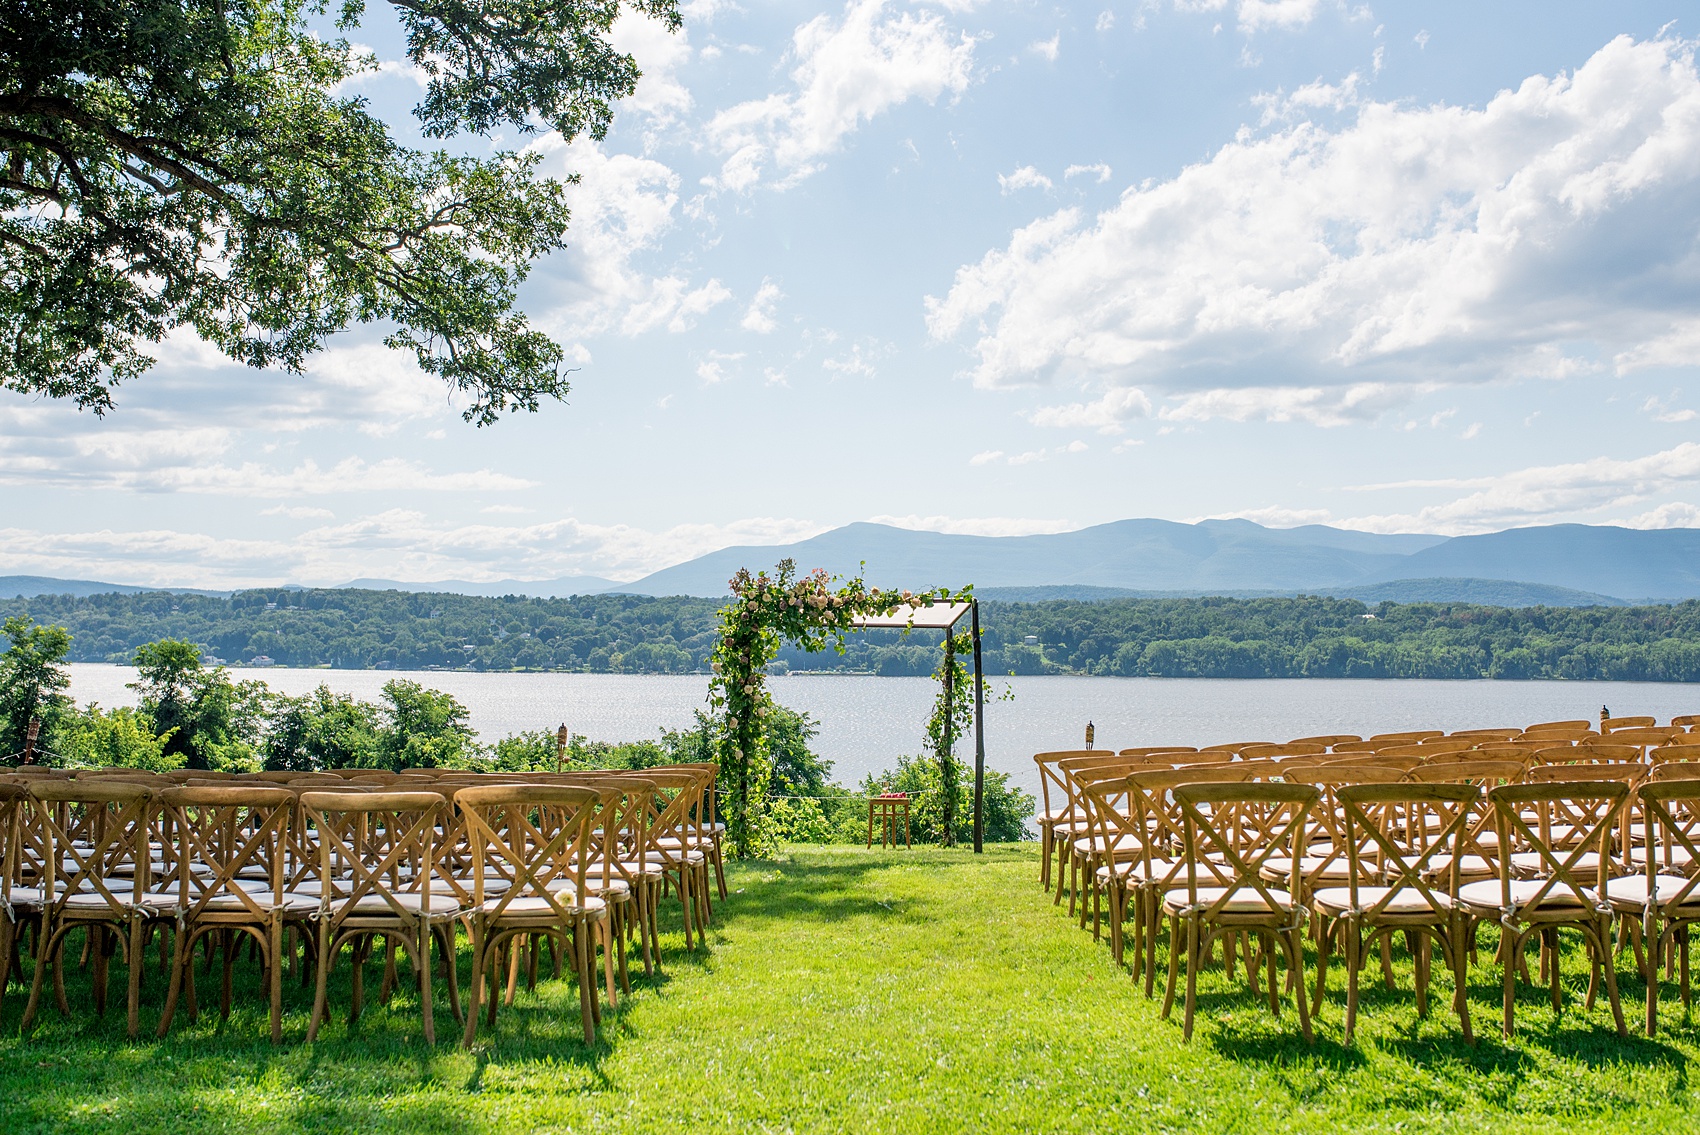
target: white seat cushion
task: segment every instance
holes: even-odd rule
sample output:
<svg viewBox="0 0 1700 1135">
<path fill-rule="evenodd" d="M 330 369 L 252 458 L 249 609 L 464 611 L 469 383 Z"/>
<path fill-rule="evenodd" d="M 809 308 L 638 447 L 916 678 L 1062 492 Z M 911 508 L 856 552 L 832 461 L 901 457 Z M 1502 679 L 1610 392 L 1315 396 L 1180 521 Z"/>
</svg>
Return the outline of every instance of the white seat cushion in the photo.
<svg viewBox="0 0 1700 1135">
<path fill-rule="evenodd" d="M 1459 902 L 1475 911 L 1499 911 L 1502 900 L 1502 884 L 1496 879 L 1467 883 L 1459 888 Z M 1512 905 L 1516 909 L 1522 909 L 1530 903 L 1545 884 L 1538 880 L 1514 880 L 1510 884 Z M 1555 886 L 1541 901 L 1541 907 L 1581 907 L 1575 894 L 1569 887 L 1560 884 Z M 1590 903 L 1598 899 L 1592 891 L 1584 888 L 1584 894 Z"/>
<path fill-rule="evenodd" d="M 1271 912 L 1271 908 L 1256 889 L 1244 885 L 1236 890 L 1220 913 L 1239 914 Z M 1185 910 L 1192 901 L 1187 890 L 1183 888 L 1169 891 L 1164 895 L 1163 906 L 1170 913 L 1179 913 Z M 1226 887 L 1198 887 L 1197 902 L 1202 907 L 1211 908 L 1228 892 Z M 1292 896 L 1281 888 L 1267 888 L 1268 893 L 1275 903 L 1277 910 L 1291 910 L 1293 906 Z"/>
<path fill-rule="evenodd" d="M 1435 907 L 1414 887 L 1407 886 L 1398 889 L 1382 912 L 1393 915 L 1410 915 L 1434 913 Z M 1344 913 L 1352 909 L 1350 887 L 1334 887 L 1317 890 L 1313 896 L 1314 904 L 1331 915 Z M 1376 906 L 1393 889 L 1383 886 L 1359 886 L 1358 891 L 1359 908 L 1366 910 Z M 1451 907 L 1452 899 L 1444 891 L 1430 890 L 1437 905 L 1444 911 Z"/>
</svg>

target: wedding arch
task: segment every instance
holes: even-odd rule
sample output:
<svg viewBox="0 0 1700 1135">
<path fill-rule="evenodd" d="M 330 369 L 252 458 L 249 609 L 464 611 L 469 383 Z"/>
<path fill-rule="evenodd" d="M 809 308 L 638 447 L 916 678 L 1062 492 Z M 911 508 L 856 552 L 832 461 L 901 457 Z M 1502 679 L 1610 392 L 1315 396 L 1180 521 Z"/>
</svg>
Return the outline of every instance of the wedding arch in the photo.
<svg viewBox="0 0 1700 1135">
<path fill-rule="evenodd" d="M 944 773 L 947 839 L 954 822 L 954 740 L 966 723 L 962 698 L 971 691 L 976 755 L 972 837 L 976 853 L 982 851 L 984 778 L 983 687 L 978 603 L 969 587 L 953 592 L 943 588 L 920 592 L 868 589 L 859 575 L 839 586 L 823 569 L 798 577 L 793 560 L 778 563 L 774 575 L 740 569 L 729 583 L 733 600 L 721 610 L 711 666 L 710 704 L 721 715 L 718 745 L 721 776 L 719 790 L 730 848 L 735 856 L 746 857 L 761 844 L 763 807 L 772 770 L 765 746 L 765 723 L 774 706 L 767 684 L 768 668 L 785 641 L 812 653 L 832 646 L 841 651 L 846 631 L 868 629 L 931 629 L 944 631 L 944 661 L 939 670 L 942 688 L 928 732 Z M 972 654 L 973 674 L 971 683 L 959 659 L 964 651 Z M 966 616 L 971 630 L 962 634 L 955 629 Z"/>
</svg>

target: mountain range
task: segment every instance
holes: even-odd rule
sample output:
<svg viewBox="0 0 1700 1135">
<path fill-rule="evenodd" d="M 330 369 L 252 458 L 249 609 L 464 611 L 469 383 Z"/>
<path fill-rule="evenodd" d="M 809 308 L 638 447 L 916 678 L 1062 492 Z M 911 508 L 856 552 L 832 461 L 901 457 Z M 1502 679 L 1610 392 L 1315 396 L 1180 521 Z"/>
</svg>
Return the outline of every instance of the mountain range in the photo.
<svg viewBox="0 0 1700 1135">
<path fill-rule="evenodd" d="M 1513 529 L 1483 535 L 1375 534 L 1315 525 L 1286 529 L 1265 527 L 1246 520 L 1205 520 L 1193 524 L 1134 518 L 1057 534 L 992 537 L 917 531 L 870 523 L 850 524 L 789 545 L 728 547 L 623 584 L 588 575 L 542 580 L 404 582 L 362 578 L 343 585 L 352 588 L 546 597 L 614 592 L 647 595 L 722 596 L 737 568 L 770 569 L 782 559 L 793 559 L 801 572 L 821 568 L 837 576 L 861 575 L 872 586 L 915 589 L 972 584 L 986 598 L 1020 601 L 1155 596 L 1324 594 L 1373 602 L 1464 602 L 1508 606 L 1585 606 L 1700 599 L 1700 529 L 1643 530 L 1571 524 Z M 0 597 L 175 590 L 32 576 L 0 576 Z"/>
<path fill-rule="evenodd" d="M 1138 518 L 1058 534 L 994 537 L 921 532 L 868 523 L 851 524 L 787 546 L 726 548 L 620 586 L 619 590 L 643 594 L 721 595 L 736 568 L 769 566 L 790 557 L 802 571 L 820 567 L 838 575 L 862 574 L 870 585 L 913 588 L 971 583 L 987 593 L 1012 588 L 1106 588 L 1141 594 L 1327 594 L 1369 599 L 1403 595 L 1433 601 L 1504 602 L 1508 583 L 1516 605 L 1664 601 L 1700 597 L 1700 529 L 1639 530 L 1574 524 L 1514 529 L 1483 535 L 1373 534 L 1312 525 L 1288 529 L 1268 528 L 1246 520 L 1208 520 L 1190 524 Z"/>
</svg>

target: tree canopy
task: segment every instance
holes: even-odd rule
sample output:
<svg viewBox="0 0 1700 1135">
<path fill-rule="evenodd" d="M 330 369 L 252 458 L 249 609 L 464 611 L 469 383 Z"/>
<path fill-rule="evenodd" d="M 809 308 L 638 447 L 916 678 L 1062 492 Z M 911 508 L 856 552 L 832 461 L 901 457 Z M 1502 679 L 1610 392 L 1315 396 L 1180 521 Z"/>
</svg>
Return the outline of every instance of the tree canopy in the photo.
<svg viewBox="0 0 1700 1135">
<path fill-rule="evenodd" d="M 564 245 L 568 215 L 561 181 L 537 175 L 538 155 L 499 150 L 487 156 L 406 148 L 345 84 L 378 62 L 342 36 L 325 40 L 309 24 L 325 7 L 296 0 L 0 0 L 0 387 L 72 401 L 99 414 L 113 406 L 113 388 L 150 368 L 155 344 L 186 327 L 243 364 L 294 371 L 333 334 L 355 323 L 384 323 L 388 343 L 468 397 L 467 419 L 482 424 L 566 393 L 561 349 L 515 309 L 516 292 L 534 260 Z M 407 56 L 429 79 L 415 116 L 429 139 L 553 128 L 565 139 L 606 134 L 616 101 L 636 89 L 637 62 L 612 48 L 606 37 L 623 8 L 678 26 L 677 0 L 392 0 L 407 37 Z M 335 22 L 340 33 L 357 28 L 366 13 L 361 0 L 345 0 Z"/>
</svg>

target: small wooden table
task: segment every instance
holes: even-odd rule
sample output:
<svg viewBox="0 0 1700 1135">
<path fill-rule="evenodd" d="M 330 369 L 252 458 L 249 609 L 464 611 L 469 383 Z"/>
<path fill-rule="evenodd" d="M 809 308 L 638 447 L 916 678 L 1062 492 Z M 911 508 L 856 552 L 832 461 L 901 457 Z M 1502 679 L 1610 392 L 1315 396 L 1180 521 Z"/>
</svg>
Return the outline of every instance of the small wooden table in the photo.
<svg viewBox="0 0 1700 1135">
<path fill-rule="evenodd" d="M 876 820 L 880 826 L 882 848 L 888 845 L 895 847 L 897 843 L 897 825 L 901 818 L 903 834 L 903 844 L 906 849 L 910 848 L 910 799 L 906 796 L 876 796 L 869 799 L 867 835 L 867 846 L 871 849 Z"/>
</svg>

